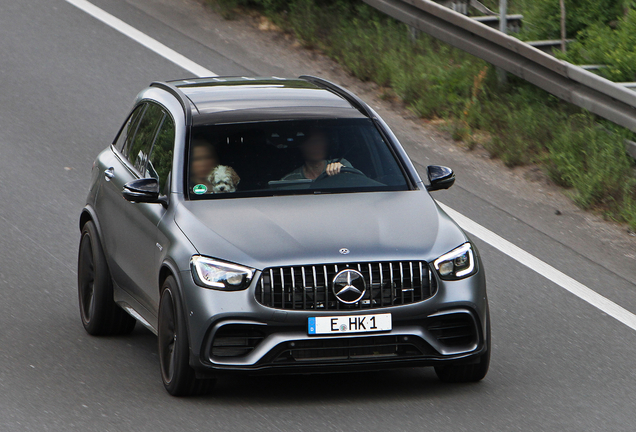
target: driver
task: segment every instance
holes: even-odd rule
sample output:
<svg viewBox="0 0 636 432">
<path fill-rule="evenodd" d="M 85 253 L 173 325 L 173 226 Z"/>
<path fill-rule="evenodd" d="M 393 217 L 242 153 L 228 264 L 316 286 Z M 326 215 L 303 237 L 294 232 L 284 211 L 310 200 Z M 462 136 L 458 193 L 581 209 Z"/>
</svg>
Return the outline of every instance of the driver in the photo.
<svg viewBox="0 0 636 432">
<path fill-rule="evenodd" d="M 339 174 L 342 167 L 354 168 L 346 159 L 326 159 L 328 147 L 328 138 L 326 133 L 321 130 L 313 130 L 308 137 L 299 147 L 305 163 L 282 178 L 282 180 L 292 180 L 307 179 L 314 180 L 324 172 L 329 176 L 333 176 Z"/>
</svg>

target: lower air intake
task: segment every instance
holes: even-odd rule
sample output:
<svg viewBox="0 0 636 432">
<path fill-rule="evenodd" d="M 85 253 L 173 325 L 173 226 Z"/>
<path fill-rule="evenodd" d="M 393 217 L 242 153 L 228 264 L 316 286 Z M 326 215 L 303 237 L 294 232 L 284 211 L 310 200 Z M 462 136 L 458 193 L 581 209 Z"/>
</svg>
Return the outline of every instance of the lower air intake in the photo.
<svg viewBox="0 0 636 432">
<path fill-rule="evenodd" d="M 216 332 L 212 345 L 211 353 L 212 357 L 241 357 L 246 355 L 253 351 L 256 346 L 264 339 L 264 335 L 253 326 L 243 325 L 225 325 Z"/>
<path fill-rule="evenodd" d="M 475 322 L 471 315 L 467 313 L 450 313 L 452 314 L 443 315 L 436 317 L 429 318 L 426 324 L 426 327 L 440 343 L 448 347 L 460 347 L 469 346 L 476 343 L 477 339 L 477 330 Z"/>
<path fill-rule="evenodd" d="M 305 340 L 286 343 L 286 350 L 279 354 L 274 363 L 289 363 L 323 361 L 350 361 L 371 359 L 419 357 L 430 351 L 421 339 L 413 336 L 378 336 L 372 337 Z"/>
</svg>

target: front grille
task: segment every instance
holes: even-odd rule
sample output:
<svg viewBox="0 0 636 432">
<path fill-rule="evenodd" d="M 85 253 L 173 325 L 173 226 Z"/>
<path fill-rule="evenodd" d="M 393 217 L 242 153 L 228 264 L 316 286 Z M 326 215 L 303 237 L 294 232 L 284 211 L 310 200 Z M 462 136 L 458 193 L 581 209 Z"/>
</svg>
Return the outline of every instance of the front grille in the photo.
<svg viewBox="0 0 636 432">
<path fill-rule="evenodd" d="M 442 344 L 449 347 L 459 347 L 468 346 L 475 343 L 477 338 L 477 330 L 473 319 L 468 313 L 451 313 L 453 314 L 444 315 L 437 317 L 430 318 L 426 323 L 426 327 L 434 336 Z"/>
<path fill-rule="evenodd" d="M 434 295 L 437 288 L 428 264 L 422 261 L 397 261 L 399 262 L 357 263 L 268 268 L 262 272 L 256 288 L 256 300 L 266 306 L 281 309 L 316 310 L 331 310 L 368 309 L 386 307 L 414 303 L 427 299 Z M 363 275 L 366 285 L 366 291 L 361 300 L 353 304 L 346 304 L 338 301 L 332 288 L 332 282 L 337 273 L 345 269 L 358 270 Z"/>
<path fill-rule="evenodd" d="M 399 358 L 419 357 L 426 354 L 430 354 L 430 350 L 421 339 L 413 336 L 377 336 L 373 337 L 341 338 L 306 340 L 285 343 L 288 347 L 275 358 L 274 363 L 289 363 L 319 361 L 350 361 L 370 359 Z"/>
<path fill-rule="evenodd" d="M 230 325 L 228 324 L 220 328 L 216 333 L 212 344 L 211 353 L 212 357 L 240 357 L 249 354 L 264 338 L 264 334 L 256 329 L 252 326 L 244 325 Z"/>
</svg>

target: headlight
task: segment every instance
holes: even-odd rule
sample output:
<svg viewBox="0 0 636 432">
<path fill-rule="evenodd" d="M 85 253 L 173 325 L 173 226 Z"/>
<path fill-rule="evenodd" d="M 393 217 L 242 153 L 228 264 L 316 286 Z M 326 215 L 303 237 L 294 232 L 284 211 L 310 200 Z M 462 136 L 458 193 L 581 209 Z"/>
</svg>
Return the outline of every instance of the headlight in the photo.
<svg viewBox="0 0 636 432">
<path fill-rule="evenodd" d="M 241 290 L 248 287 L 253 277 L 254 273 L 253 269 L 234 264 L 219 261 L 198 255 L 191 258 L 191 268 L 195 282 L 199 285 L 204 287 L 230 291 L 235 290 Z"/>
<path fill-rule="evenodd" d="M 470 243 L 465 243 L 463 245 L 440 257 L 434 261 L 434 266 L 443 280 L 455 280 L 463 278 L 473 274 L 475 270 L 475 265 L 474 254 Z"/>
</svg>

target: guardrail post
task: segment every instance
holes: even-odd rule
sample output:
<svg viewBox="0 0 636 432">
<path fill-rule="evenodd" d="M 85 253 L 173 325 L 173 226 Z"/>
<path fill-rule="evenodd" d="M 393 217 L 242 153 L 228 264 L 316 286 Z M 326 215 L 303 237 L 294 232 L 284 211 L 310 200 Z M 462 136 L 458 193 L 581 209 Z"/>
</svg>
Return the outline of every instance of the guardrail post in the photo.
<svg viewBox="0 0 636 432">
<path fill-rule="evenodd" d="M 566 11 L 565 4 L 564 0 L 560 0 L 561 18 L 561 48 L 562 52 L 566 53 Z"/>
<path fill-rule="evenodd" d="M 499 25 L 499 30 L 505 34 L 507 34 L 507 0 L 499 0 L 499 12 L 500 16 Z M 499 84 L 503 85 L 507 83 L 507 75 L 506 71 L 500 68 L 497 68 L 497 71 Z"/>
<path fill-rule="evenodd" d="M 507 0 L 500 0 L 499 4 L 500 4 L 499 10 L 500 17 L 499 26 L 499 30 L 504 33 L 507 33 Z"/>
<path fill-rule="evenodd" d="M 411 26 L 408 26 L 408 36 L 411 43 L 415 43 L 419 38 L 420 31 L 415 27 Z"/>
<path fill-rule="evenodd" d="M 627 153 L 634 159 L 636 159 L 636 142 L 629 140 L 625 140 L 625 144 Z"/>
</svg>

